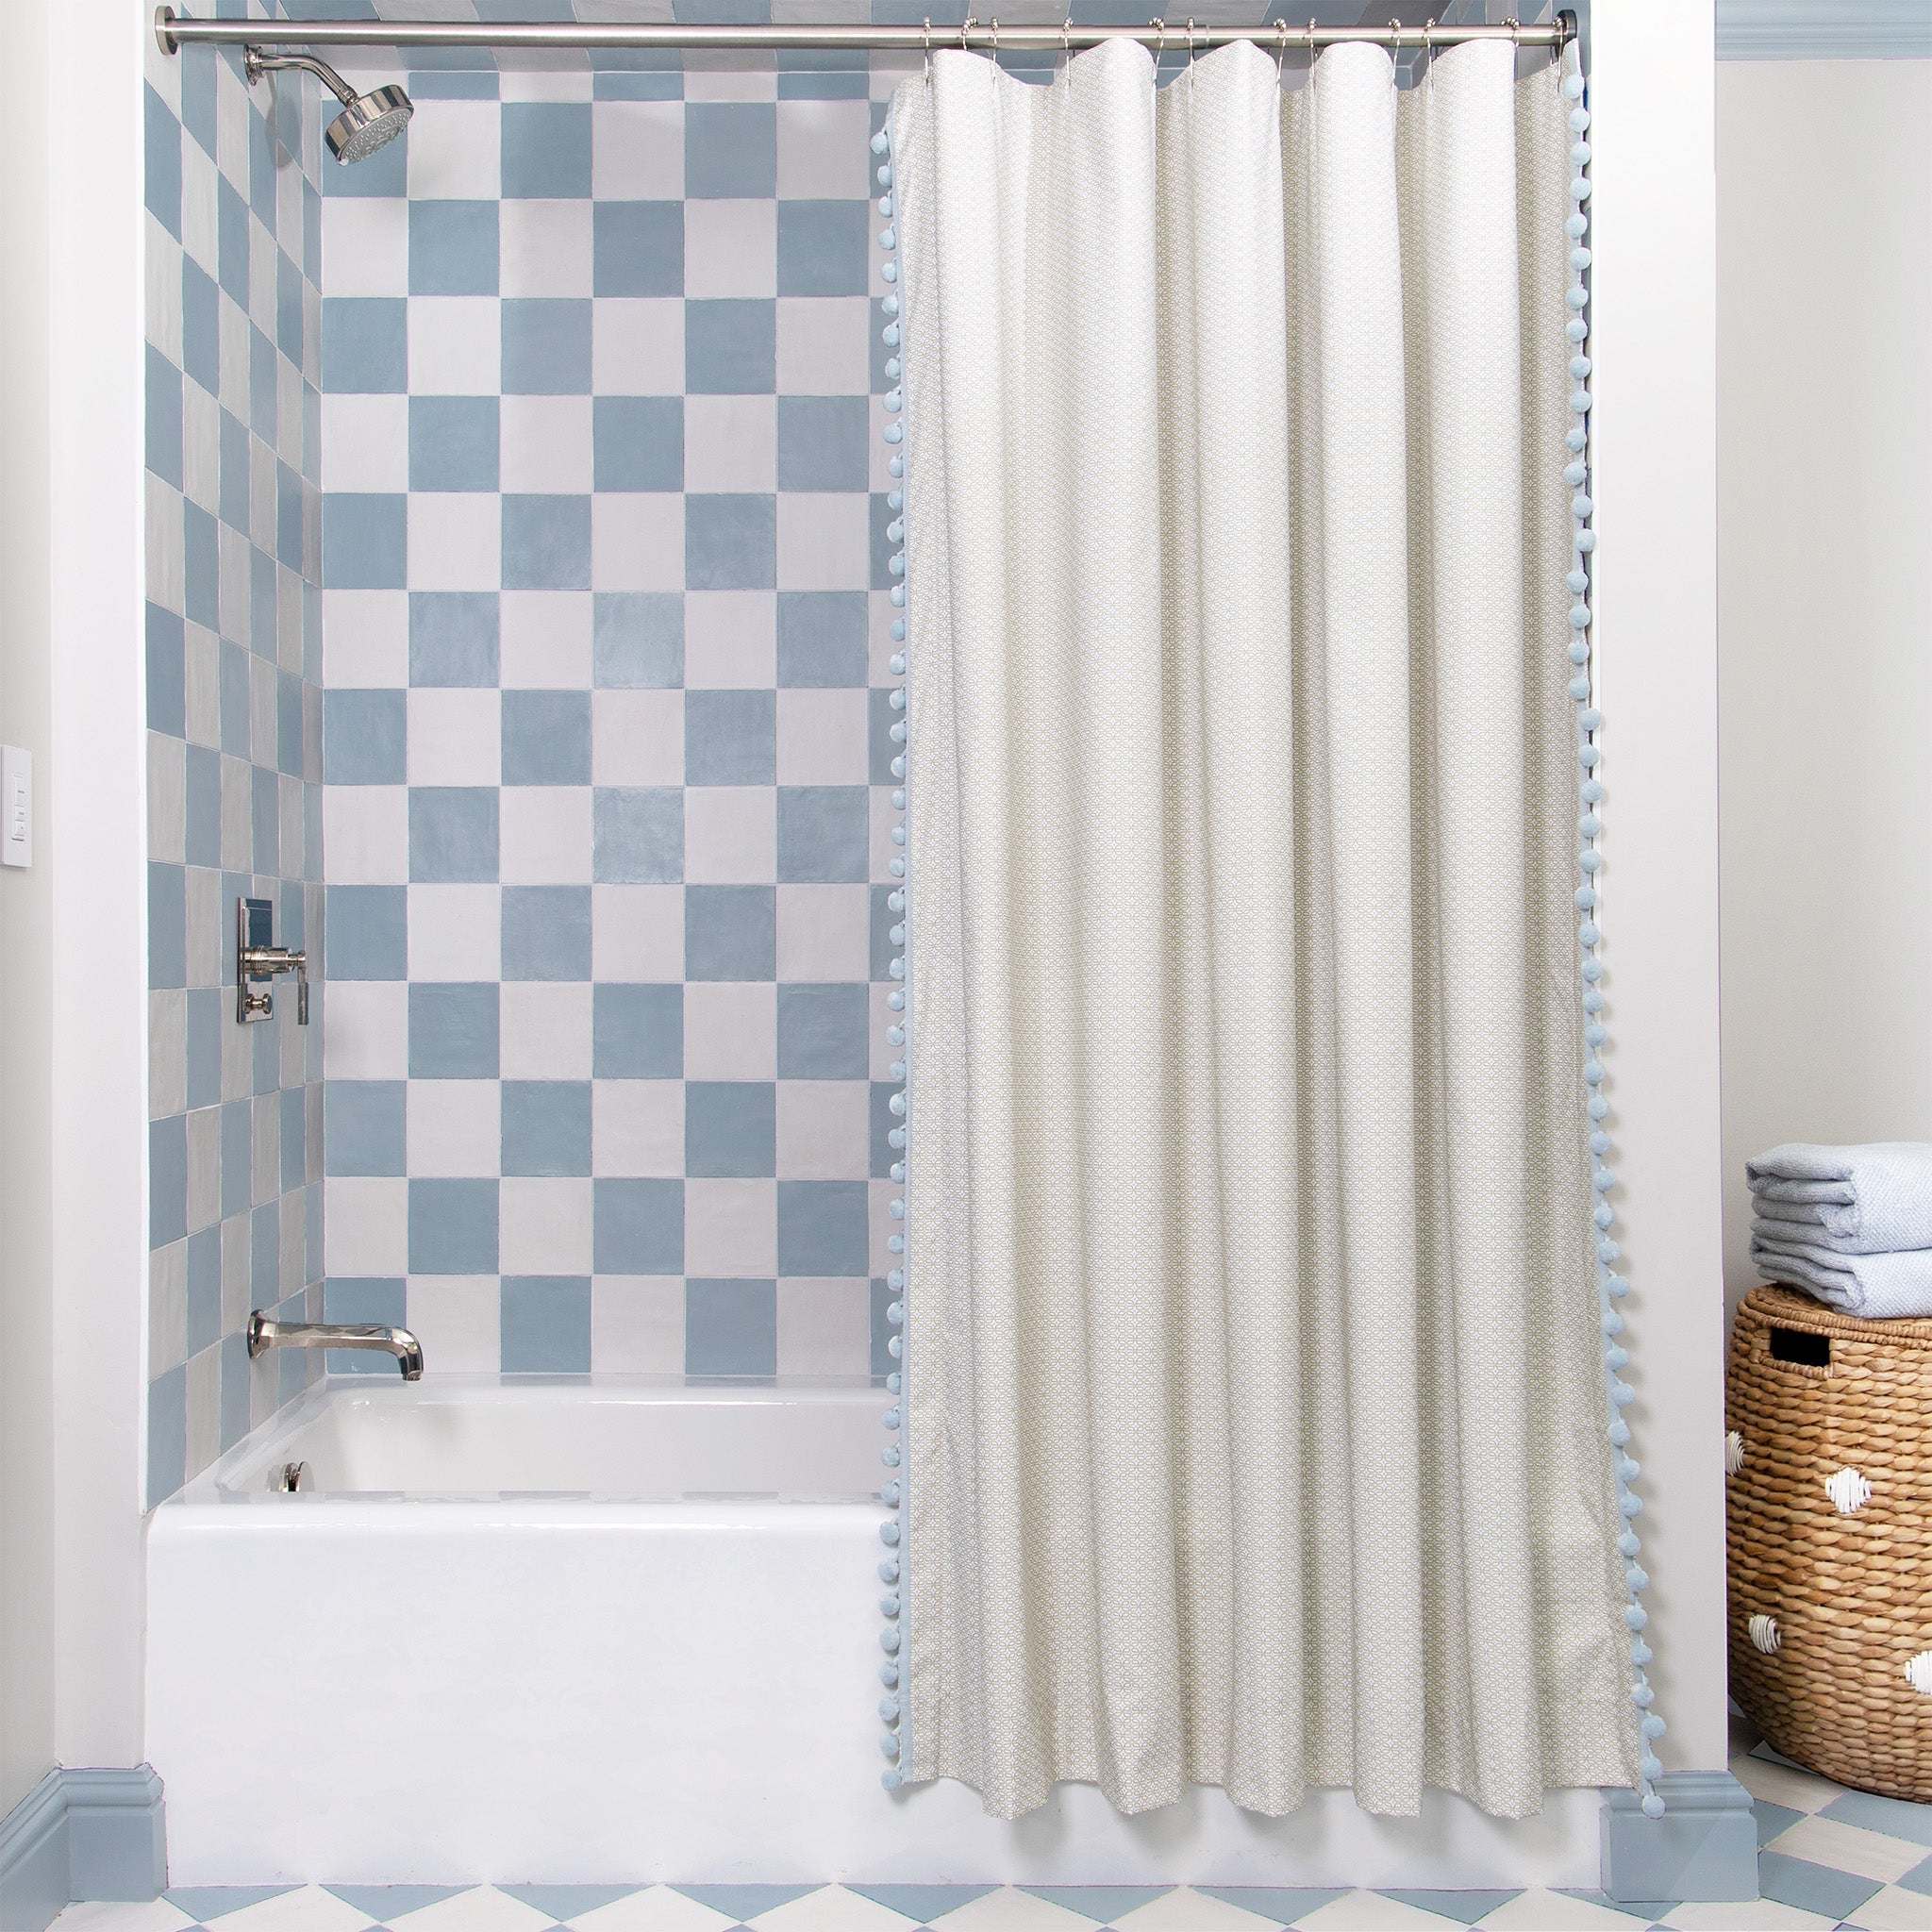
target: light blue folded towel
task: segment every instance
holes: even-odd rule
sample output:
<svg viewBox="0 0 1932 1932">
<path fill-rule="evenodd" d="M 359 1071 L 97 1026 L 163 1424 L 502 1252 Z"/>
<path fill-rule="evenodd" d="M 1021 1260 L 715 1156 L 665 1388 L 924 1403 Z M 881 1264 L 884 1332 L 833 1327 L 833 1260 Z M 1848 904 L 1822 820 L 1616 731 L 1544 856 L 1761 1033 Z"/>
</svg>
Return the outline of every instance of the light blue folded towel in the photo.
<svg viewBox="0 0 1932 1932">
<path fill-rule="evenodd" d="M 1847 1255 L 1818 1245 L 1766 1241 L 1754 1235 L 1750 1249 L 1752 1262 L 1765 1278 L 1800 1288 L 1845 1313 L 1874 1319 L 1932 1316 L 1932 1248 L 1869 1255 Z"/>
<path fill-rule="evenodd" d="M 1787 1143 L 1746 1161 L 1746 1173 L 1759 1222 L 1753 1229 L 1778 1241 L 1807 1244 L 1840 1256 L 1875 1255 L 1932 1248 L 1932 1143 L 1897 1142 L 1845 1146 Z"/>
</svg>

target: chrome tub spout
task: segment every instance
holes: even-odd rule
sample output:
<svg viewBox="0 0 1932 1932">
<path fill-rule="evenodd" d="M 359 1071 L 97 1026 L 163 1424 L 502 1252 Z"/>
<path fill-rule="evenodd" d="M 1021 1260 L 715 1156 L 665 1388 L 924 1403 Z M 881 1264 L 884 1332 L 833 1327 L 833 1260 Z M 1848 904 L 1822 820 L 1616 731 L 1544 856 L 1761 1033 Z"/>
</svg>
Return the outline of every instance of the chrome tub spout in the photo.
<svg viewBox="0 0 1932 1932">
<path fill-rule="evenodd" d="M 302 1347 L 381 1350 L 397 1358 L 404 1380 L 412 1381 L 422 1378 L 425 1360 L 420 1343 L 407 1328 L 378 1324 L 294 1324 L 275 1321 L 258 1311 L 251 1315 L 247 1335 L 248 1353 L 252 1358 L 275 1347 Z"/>
</svg>

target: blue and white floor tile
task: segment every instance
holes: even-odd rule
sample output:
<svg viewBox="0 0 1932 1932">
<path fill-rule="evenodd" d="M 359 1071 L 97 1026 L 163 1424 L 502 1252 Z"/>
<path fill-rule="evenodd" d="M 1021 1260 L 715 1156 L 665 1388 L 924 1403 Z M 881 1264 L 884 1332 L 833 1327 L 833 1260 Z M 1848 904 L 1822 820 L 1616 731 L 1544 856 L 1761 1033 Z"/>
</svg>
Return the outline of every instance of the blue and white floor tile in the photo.
<svg viewBox="0 0 1932 1932">
<path fill-rule="evenodd" d="M 1753 1795 L 1759 1823 L 1761 1900 L 1754 1904 L 1615 1906 L 1600 1893 L 1533 1889 L 1514 1892 L 1251 1888 L 878 1886 L 325 1886 L 181 1889 L 149 1904 L 75 1904 L 57 1920 L 58 1932 L 1448 1932 L 1451 1927 L 1507 1932 L 1932 1932 L 1932 1808 L 1846 1790 L 1757 1747 L 1741 1748 L 1732 1766 Z"/>
</svg>

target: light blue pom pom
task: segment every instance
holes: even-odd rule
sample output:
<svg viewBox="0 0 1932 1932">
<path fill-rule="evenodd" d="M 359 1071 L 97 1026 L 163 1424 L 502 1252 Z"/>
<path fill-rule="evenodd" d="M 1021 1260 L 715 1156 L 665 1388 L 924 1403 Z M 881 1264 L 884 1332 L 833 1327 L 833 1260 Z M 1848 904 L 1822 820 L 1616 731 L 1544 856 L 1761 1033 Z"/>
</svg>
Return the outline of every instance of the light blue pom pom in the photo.
<svg viewBox="0 0 1932 1932">
<path fill-rule="evenodd" d="M 1643 1507 L 1641 1498 L 1626 1492 L 1618 1498 L 1618 1507 L 1621 1513 L 1627 1518 L 1641 1514 Z"/>
<path fill-rule="evenodd" d="M 887 325 L 882 333 L 882 341 L 886 346 L 897 348 L 902 339 L 900 325 L 896 321 Z"/>
<path fill-rule="evenodd" d="M 1620 1257 L 1621 1251 L 1615 1241 L 1603 1241 L 1598 1242 L 1596 1252 L 1598 1259 L 1606 1264 L 1613 1262 Z"/>
<path fill-rule="evenodd" d="M 1661 1819 L 1666 1813 L 1666 1805 L 1662 1797 L 1653 1791 L 1644 1796 L 1641 1802 L 1641 1809 L 1646 1817 L 1653 1820 Z"/>
<path fill-rule="evenodd" d="M 1566 303 L 1572 309 L 1580 310 L 1587 306 L 1590 298 L 1587 290 L 1580 285 L 1572 285 L 1566 291 Z"/>
<path fill-rule="evenodd" d="M 889 508 L 896 513 L 904 508 L 904 489 L 895 489 L 889 492 L 887 498 Z M 896 375 L 896 358 L 889 366 L 889 374 Z"/>
<path fill-rule="evenodd" d="M 1603 722 L 1601 710 L 1592 705 L 1581 712 L 1578 721 L 1580 728 L 1587 732 L 1592 732 L 1598 729 Z"/>
<path fill-rule="evenodd" d="M 888 592 L 889 600 L 894 607 L 903 608 L 906 600 L 906 588 L 903 580 L 891 585 Z"/>
<path fill-rule="evenodd" d="M 896 1557 L 888 1557 L 877 1566 L 877 1573 L 881 1582 L 890 1585 L 897 1584 L 900 1577 L 900 1567 Z"/>
<path fill-rule="evenodd" d="M 903 753 L 894 757 L 890 769 L 893 777 L 903 779 L 906 774 L 906 758 Z"/>
<path fill-rule="evenodd" d="M 1587 176 L 1573 177 L 1569 185 L 1569 193 L 1572 200 L 1579 204 L 1589 199 L 1591 192 L 1591 184 Z"/>
<path fill-rule="evenodd" d="M 1588 698 L 1591 691 L 1591 685 L 1587 676 L 1580 676 L 1572 679 L 1566 689 L 1573 700 L 1580 702 Z"/>
<path fill-rule="evenodd" d="M 1567 575 L 1565 580 L 1567 587 L 1574 596 L 1581 597 L 1589 587 L 1589 579 L 1586 573 L 1579 569 L 1573 569 Z"/>
<path fill-rule="evenodd" d="M 902 1127 L 896 1127 L 890 1130 L 888 1135 L 889 1144 L 896 1150 L 903 1150 L 907 1143 L 907 1130 Z"/>
<path fill-rule="evenodd" d="M 907 702 L 907 693 L 904 686 L 891 689 L 888 701 L 890 708 L 895 711 L 904 711 Z M 894 558 L 900 562 L 903 569 L 903 560 Z"/>
<path fill-rule="evenodd" d="M 882 405 L 890 412 L 897 413 L 903 407 L 903 391 L 896 388 L 888 391 L 882 399 Z"/>
<path fill-rule="evenodd" d="M 1570 408 L 1573 413 L 1579 415 L 1586 415 L 1592 408 L 1592 397 L 1587 390 L 1579 389 L 1573 391 L 1570 398 Z"/>
<path fill-rule="evenodd" d="M 1586 340 L 1589 334 L 1589 323 L 1583 316 L 1574 316 L 1565 325 L 1565 334 L 1571 341 L 1579 343 Z"/>
<path fill-rule="evenodd" d="M 1593 501 L 1587 493 L 1579 493 L 1573 497 L 1572 509 L 1574 516 L 1580 520 L 1588 520 L 1593 511 Z"/>
<path fill-rule="evenodd" d="M 887 153 L 890 144 L 888 131 L 882 127 L 872 137 L 870 144 L 872 153 L 882 156 Z"/>
<path fill-rule="evenodd" d="M 904 652 L 892 654 L 889 660 L 889 672 L 895 676 L 903 676 L 907 670 L 907 659 Z"/>
<path fill-rule="evenodd" d="M 1654 1713 L 1642 1719 L 1640 1727 L 1641 1733 L 1646 1737 L 1654 1739 L 1664 1734 L 1666 1727 L 1664 1721 Z"/>
<path fill-rule="evenodd" d="M 1584 81 L 1581 74 L 1573 74 L 1566 75 L 1562 87 L 1562 91 L 1565 96 L 1573 101 L 1580 100 L 1584 92 Z"/>
<path fill-rule="evenodd" d="M 903 846 L 907 841 L 907 829 L 902 824 L 891 827 L 891 838 L 892 842 Z"/>
<path fill-rule="evenodd" d="M 907 1111 L 907 1096 L 904 1090 L 899 1090 L 890 1095 L 888 1104 L 890 1111 L 896 1116 L 903 1117 Z"/>
<path fill-rule="evenodd" d="M 1635 1399 L 1635 1391 L 1631 1386 L 1621 1381 L 1614 1381 L 1609 1388 L 1609 1400 L 1619 1407 L 1625 1407 Z"/>
<path fill-rule="evenodd" d="M 891 1724 L 898 1722 L 902 1710 L 897 1699 L 889 1697 L 881 1700 L 878 1706 L 878 1715 L 882 1724 Z M 887 1603 L 893 1607 L 886 1614 L 894 1616 L 898 1614 L 897 1598 L 882 1599 L 882 1610 Z"/>
<path fill-rule="evenodd" d="M 1620 1312 L 1613 1308 L 1603 1310 L 1601 1321 L 1601 1326 L 1605 1334 L 1614 1336 L 1621 1333 L 1626 1324 L 1624 1319 Z"/>
<path fill-rule="evenodd" d="M 884 1755 L 896 1759 L 899 1752 L 899 1740 L 895 1733 L 884 1733 L 880 1739 L 880 1747 Z"/>
<path fill-rule="evenodd" d="M 1650 1579 L 1648 1573 L 1640 1566 L 1633 1565 L 1626 1571 L 1626 1582 L 1630 1590 L 1635 1593 L 1641 1593 L 1649 1587 Z"/>
<path fill-rule="evenodd" d="M 1581 630 L 1588 627 L 1591 619 L 1591 613 L 1589 605 L 1579 602 L 1572 607 L 1569 612 L 1569 624 L 1574 630 Z"/>
<path fill-rule="evenodd" d="M 894 642 L 904 642 L 907 635 L 906 621 L 903 617 L 894 617 L 889 627 L 889 635 Z"/>
<path fill-rule="evenodd" d="M 1591 554 L 1596 546 L 1596 536 L 1591 530 L 1584 530 L 1577 533 L 1574 540 L 1574 547 L 1580 554 L 1587 555 Z"/>
<path fill-rule="evenodd" d="M 906 925 L 902 921 L 889 928 L 889 941 L 895 947 L 903 946 L 906 939 Z M 903 806 L 903 795 L 895 793 L 894 798 L 899 805 Z"/>
<path fill-rule="evenodd" d="M 894 230 L 888 228 L 879 232 L 877 239 L 881 250 L 890 251 L 896 249 L 896 235 Z"/>
<path fill-rule="evenodd" d="M 1617 1371 L 1627 1365 L 1629 1358 L 1628 1351 L 1619 1343 L 1614 1343 L 1605 1351 L 1605 1364 L 1608 1370 Z M 1626 1480 L 1633 1480 L 1640 1472 L 1639 1464 L 1626 1457 L 1621 1472 Z"/>
<path fill-rule="evenodd" d="M 1563 473 L 1565 482 L 1574 488 L 1581 486 L 1587 478 L 1588 473 L 1587 466 L 1579 460 L 1567 465 Z"/>
<path fill-rule="evenodd" d="M 1580 969 L 1582 977 L 1587 981 L 1594 981 L 1600 978 L 1603 971 L 1600 961 L 1587 958 L 1582 964 Z"/>
<path fill-rule="evenodd" d="M 901 1410 L 895 1407 L 884 1412 L 881 1419 L 882 1426 L 889 1431 L 897 1431 L 901 1425 Z"/>
<path fill-rule="evenodd" d="M 1580 239 L 1588 231 L 1588 217 L 1580 210 L 1572 214 L 1565 222 L 1565 232 L 1573 240 Z"/>
<path fill-rule="evenodd" d="M 1663 1769 L 1660 1761 L 1653 1755 L 1646 1752 L 1640 1759 L 1640 1774 L 1647 1780 L 1654 1780 L 1662 1774 Z"/>
<path fill-rule="evenodd" d="M 1593 922 L 1586 921 L 1578 927 L 1578 937 L 1579 944 L 1587 948 L 1597 944 L 1601 937 L 1599 929 Z"/>
<path fill-rule="evenodd" d="M 889 1480 L 880 1487 L 879 1501 L 890 1507 L 896 1507 L 900 1500 L 900 1490 L 896 1480 Z"/>
<path fill-rule="evenodd" d="M 1630 1696 L 1632 1703 L 1641 1708 L 1647 1708 L 1655 1700 L 1655 1694 L 1650 1686 L 1646 1684 L 1639 1684 L 1632 1687 Z"/>
<path fill-rule="evenodd" d="M 1594 1191 L 1607 1192 L 1616 1185 L 1616 1174 L 1606 1167 L 1597 1167 L 1592 1174 L 1592 1185 Z M 1601 1032 L 1601 1028 L 1593 1030 Z"/>
<path fill-rule="evenodd" d="M 1578 355 L 1572 358 L 1569 366 L 1569 372 L 1574 380 L 1582 381 L 1591 374 L 1591 358 L 1585 355 Z"/>
<path fill-rule="evenodd" d="M 889 1238 L 886 1244 L 889 1252 L 892 1254 L 904 1254 L 906 1245 L 905 1239 L 902 1235 L 894 1234 Z"/>
<path fill-rule="evenodd" d="M 1608 1152 L 1611 1144 L 1609 1135 L 1597 1130 L 1590 1135 L 1588 1143 L 1592 1154 L 1601 1155 Z"/>
<path fill-rule="evenodd" d="M 905 536 L 905 522 L 902 516 L 894 519 L 888 526 L 887 537 L 890 543 L 896 545 L 903 542 Z"/>
<path fill-rule="evenodd" d="M 890 458 L 887 464 L 888 475 L 895 478 L 903 476 L 904 473 L 904 457 L 896 454 Z"/>
<path fill-rule="evenodd" d="M 1602 1044 L 1607 1039 L 1607 1030 L 1600 1024 L 1592 1023 L 1586 1025 L 1584 1032 L 1585 1043 L 1593 1049 Z"/>
<path fill-rule="evenodd" d="M 883 280 L 890 284 L 896 282 L 898 275 L 898 265 L 895 260 L 888 259 L 881 265 L 880 274 Z"/>
<path fill-rule="evenodd" d="M 1570 158 L 1572 165 L 1579 169 L 1588 165 L 1592 155 L 1589 142 L 1578 141 L 1570 151 Z"/>
<path fill-rule="evenodd" d="M 899 311 L 899 299 L 896 293 L 888 292 L 881 300 L 882 312 L 889 317 L 898 316 Z"/>
<path fill-rule="evenodd" d="M 1574 272 L 1581 273 L 1589 268 L 1592 259 L 1592 253 L 1588 247 L 1579 245 L 1571 250 L 1568 258 L 1569 265 Z"/>
<path fill-rule="evenodd" d="M 883 1789 L 889 1792 L 897 1791 L 903 1785 L 903 1774 L 896 1769 L 889 1768 L 881 1774 L 880 1782 Z"/>
<path fill-rule="evenodd" d="M 888 193 L 879 197 L 876 205 L 878 213 L 881 217 L 890 219 L 893 212 L 892 197 Z"/>
<path fill-rule="evenodd" d="M 905 1274 L 903 1270 L 894 1269 L 889 1272 L 886 1277 L 888 1288 L 895 1292 L 903 1289 L 905 1284 Z"/>
<path fill-rule="evenodd" d="M 1605 1078 L 1605 1071 L 1600 1062 L 1592 1059 L 1586 1062 L 1583 1072 L 1586 1082 L 1591 1085 L 1598 1085 Z"/>
<path fill-rule="evenodd" d="M 1593 849 L 1587 849 L 1580 853 L 1578 858 L 1579 867 L 1586 873 L 1593 873 L 1602 866 L 1602 855 Z"/>
<path fill-rule="evenodd" d="M 1596 892 L 1591 886 L 1585 885 L 1576 889 L 1573 894 L 1574 902 L 1579 909 L 1588 910 L 1593 908 L 1597 900 Z"/>
<path fill-rule="evenodd" d="M 1588 641 L 1580 639 L 1574 639 L 1566 648 L 1566 655 L 1571 662 L 1580 665 L 1587 663 L 1591 655 L 1591 647 Z"/>
<path fill-rule="evenodd" d="M 888 1043 L 893 1046 L 903 1045 L 907 1036 L 903 1025 L 893 1024 L 888 1027 L 886 1037 Z M 903 901 L 903 892 L 899 895 Z"/>
<path fill-rule="evenodd" d="M 1627 1557 L 1635 1556 L 1641 1548 L 1641 1541 L 1634 1530 L 1626 1528 L 1616 1541 L 1616 1547 L 1621 1554 Z M 1635 1659 L 1640 1662 L 1649 1661 L 1646 1657 Z M 1625 1434 L 1627 1439 L 1627 1428 Z"/>
<path fill-rule="evenodd" d="M 1646 1627 L 1648 1621 L 1648 1614 L 1641 1606 L 1633 1604 L 1625 1607 L 1624 1618 L 1627 1627 L 1634 1631 L 1639 1631 Z"/>
<path fill-rule="evenodd" d="M 902 719 L 894 722 L 889 728 L 889 736 L 894 743 L 903 743 L 907 741 L 908 733 L 906 722 Z"/>
<path fill-rule="evenodd" d="M 1600 1203 L 1592 1212 L 1592 1221 L 1601 1229 L 1607 1229 L 1613 1224 L 1614 1211 L 1607 1203 Z"/>
<path fill-rule="evenodd" d="M 1612 1444 L 1620 1447 L 1628 1442 L 1631 1437 L 1631 1432 L 1627 1424 L 1618 1419 L 1609 1425 L 1607 1432 L 1608 1439 Z"/>
<path fill-rule="evenodd" d="M 880 1681 L 889 1689 L 897 1688 L 900 1680 L 898 1668 L 895 1663 L 889 1662 L 881 1665 L 879 1669 Z"/>
<path fill-rule="evenodd" d="M 883 441 L 890 444 L 896 444 L 903 440 L 903 425 L 896 421 L 886 424 L 882 435 Z"/>
<path fill-rule="evenodd" d="M 1594 812 L 1586 812 L 1579 819 L 1579 832 L 1585 839 L 1594 839 L 1602 829 L 1600 820 Z M 1598 1007 L 1603 1003 L 1599 999 Z M 1590 1010 L 1597 1010 L 1595 1007 Z M 1592 857 L 1599 856 L 1592 853 Z"/>
<path fill-rule="evenodd" d="M 1592 769 L 1600 760 L 1600 752 L 1595 745 L 1587 744 L 1580 747 L 1577 754 L 1578 763 L 1586 771 Z"/>
<path fill-rule="evenodd" d="M 1572 110 L 1568 118 L 1569 125 L 1573 132 L 1580 134 L 1589 126 L 1591 117 L 1589 109 L 1579 106 Z"/>
<path fill-rule="evenodd" d="M 1587 1104 L 1587 1110 L 1592 1119 L 1602 1119 L 1607 1114 L 1609 1103 L 1603 1095 L 1593 1095 Z"/>
<path fill-rule="evenodd" d="M 894 877 L 903 877 L 906 874 L 906 862 L 902 857 L 895 856 L 889 860 L 888 870 Z"/>
<path fill-rule="evenodd" d="M 879 1524 L 879 1534 L 881 1541 L 889 1546 L 896 1546 L 900 1540 L 900 1529 L 897 1522 L 888 1522 Z M 896 1633 L 888 1633 L 893 1636 L 895 1640 L 890 1647 L 896 1650 Z"/>
<path fill-rule="evenodd" d="M 1581 795 L 1587 804 L 1593 805 L 1601 799 L 1604 791 L 1600 780 L 1591 779 L 1581 787 Z"/>
<path fill-rule="evenodd" d="M 887 1391 L 896 1396 L 901 1391 L 901 1375 L 895 1372 L 888 1374 L 886 1381 Z"/>
<path fill-rule="evenodd" d="M 904 1161 L 891 1163 L 889 1172 L 889 1178 L 896 1184 L 904 1184 L 906 1176 L 906 1167 Z"/>
<path fill-rule="evenodd" d="M 890 1468 L 899 1466 L 901 1458 L 901 1451 L 897 1444 L 888 1444 L 880 1450 L 880 1458 L 883 1465 Z"/>
<path fill-rule="evenodd" d="M 1612 1274 L 1607 1278 L 1606 1286 L 1607 1291 L 1612 1299 L 1621 1299 L 1628 1293 L 1629 1284 L 1627 1278 L 1618 1274 Z"/>
</svg>

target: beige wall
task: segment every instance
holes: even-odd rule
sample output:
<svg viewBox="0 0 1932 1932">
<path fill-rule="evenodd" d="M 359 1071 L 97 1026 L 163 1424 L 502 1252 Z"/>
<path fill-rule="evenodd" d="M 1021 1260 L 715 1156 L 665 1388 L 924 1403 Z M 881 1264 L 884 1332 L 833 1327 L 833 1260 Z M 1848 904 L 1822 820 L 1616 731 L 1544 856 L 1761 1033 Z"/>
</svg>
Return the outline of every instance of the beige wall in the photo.
<svg viewBox="0 0 1932 1932">
<path fill-rule="evenodd" d="M 1932 1140 L 1932 60 L 1721 62 L 1717 74 L 1719 314 L 1720 735 L 1726 1291 L 1733 1302 L 1751 1283 L 1743 1158 L 1780 1141 Z"/>
</svg>

